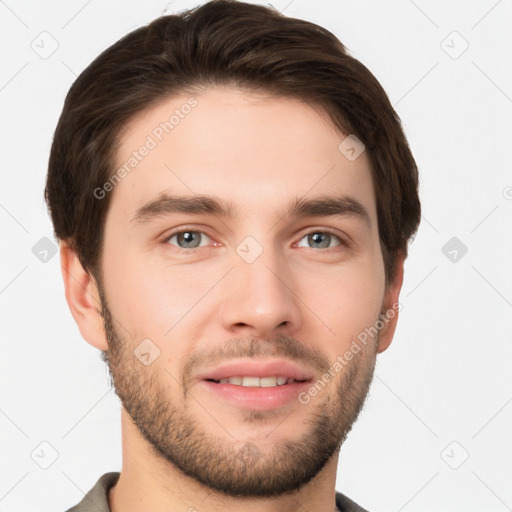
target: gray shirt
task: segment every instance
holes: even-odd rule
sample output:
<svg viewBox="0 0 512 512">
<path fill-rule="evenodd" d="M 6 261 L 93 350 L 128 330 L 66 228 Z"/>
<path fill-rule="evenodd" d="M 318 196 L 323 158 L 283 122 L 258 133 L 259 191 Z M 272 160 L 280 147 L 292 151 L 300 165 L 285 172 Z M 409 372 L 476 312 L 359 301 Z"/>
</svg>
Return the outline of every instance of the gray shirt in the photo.
<svg viewBox="0 0 512 512">
<path fill-rule="evenodd" d="M 110 472 L 102 475 L 94 486 L 77 505 L 67 510 L 66 512 L 111 512 L 108 500 L 109 489 L 117 483 L 120 473 L 118 472 Z M 340 492 L 336 492 L 335 497 L 336 508 L 341 512 L 368 512 Z"/>
</svg>

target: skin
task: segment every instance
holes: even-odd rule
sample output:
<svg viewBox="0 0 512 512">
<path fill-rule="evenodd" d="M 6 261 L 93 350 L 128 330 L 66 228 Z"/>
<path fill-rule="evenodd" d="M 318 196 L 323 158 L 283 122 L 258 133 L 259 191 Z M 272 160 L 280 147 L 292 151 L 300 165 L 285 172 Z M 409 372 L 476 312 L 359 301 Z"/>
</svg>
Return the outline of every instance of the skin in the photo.
<svg viewBox="0 0 512 512">
<path fill-rule="evenodd" d="M 194 378 L 208 366 L 238 359 L 281 357 L 312 368 L 316 380 L 351 346 L 356 337 L 398 302 L 403 276 L 403 257 L 397 258 L 395 280 L 386 288 L 370 162 L 365 152 L 351 162 L 337 149 L 344 137 L 321 111 L 294 99 L 272 98 L 237 89 L 217 87 L 194 95 L 199 104 L 115 187 L 105 225 L 101 284 L 83 270 L 74 251 L 61 242 L 61 258 L 67 301 L 84 339 L 100 350 L 109 350 L 109 366 L 121 403 L 123 465 L 120 478 L 108 495 L 113 512 L 188 510 L 213 511 L 333 511 L 339 449 L 363 405 L 372 377 L 376 356 L 390 345 L 399 314 L 395 314 L 372 340 L 306 405 L 294 399 L 283 407 L 268 411 L 243 410 L 208 393 Z M 205 214 L 169 213 L 144 222 L 133 222 L 136 211 L 164 193 L 178 195 L 208 194 L 231 201 L 239 213 L 231 218 Z M 291 217 L 281 214 L 293 197 L 312 198 L 337 193 L 355 198 L 368 212 L 369 224 L 356 215 Z M 190 98 L 184 94 L 163 101 L 132 120 L 125 131 L 116 157 L 120 167 L 161 122 Z M 133 355 L 143 339 L 150 339 L 161 353 L 148 367 Z M 264 249 L 250 265 L 235 249 L 249 235 Z M 201 245 L 193 250 L 171 232 L 186 227 Z M 306 235 L 333 232 L 325 249 Z"/>
</svg>

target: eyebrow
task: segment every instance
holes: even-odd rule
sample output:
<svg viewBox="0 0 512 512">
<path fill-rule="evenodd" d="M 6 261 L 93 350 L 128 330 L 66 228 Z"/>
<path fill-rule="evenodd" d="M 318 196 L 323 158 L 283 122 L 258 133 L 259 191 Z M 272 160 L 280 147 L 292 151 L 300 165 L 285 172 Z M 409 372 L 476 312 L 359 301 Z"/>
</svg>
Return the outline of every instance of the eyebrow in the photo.
<svg viewBox="0 0 512 512">
<path fill-rule="evenodd" d="M 147 223 L 158 217 L 174 213 L 193 214 L 205 214 L 222 217 L 234 218 L 239 212 L 232 202 L 210 195 L 179 196 L 163 194 L 157 198 L 150 201 L 137 210 L 131 222 L 138 223 Z M 353 217 L 363 222 L 367 227 L 371 228 L 370 216 L 366 208 L 355 198 L 345 195 L 330 196 L 324 195 L 313 198 L 298 197 L 293 199 L 283 211 L 281 217 L 323 217 L 336 216 Z"/>
</svg>

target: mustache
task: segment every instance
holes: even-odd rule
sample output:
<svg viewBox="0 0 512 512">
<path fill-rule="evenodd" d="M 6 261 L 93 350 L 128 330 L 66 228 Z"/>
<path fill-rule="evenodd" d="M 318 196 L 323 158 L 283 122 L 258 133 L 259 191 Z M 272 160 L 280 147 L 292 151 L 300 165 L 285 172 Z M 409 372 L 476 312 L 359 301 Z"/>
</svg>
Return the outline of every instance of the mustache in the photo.
<svg viewBox="0 0 512 512">
<path fill-rule="evenodd" d="M 297 363 L 304 363 L 313 367 L 321 373 L 327 371 L 330 366 L 328 358 L 320 351 L 285 335 L 277 335 L 271 339 L 241 338 L 231 339 L 221 346 L 214 347 L 205 352 L 192 355 L 183 367 L 183 378 L 188 382 L 203 366 L 215 366 L 228 361 L 243 358 L 270 357 L 282 357 Z"/>
</svg>

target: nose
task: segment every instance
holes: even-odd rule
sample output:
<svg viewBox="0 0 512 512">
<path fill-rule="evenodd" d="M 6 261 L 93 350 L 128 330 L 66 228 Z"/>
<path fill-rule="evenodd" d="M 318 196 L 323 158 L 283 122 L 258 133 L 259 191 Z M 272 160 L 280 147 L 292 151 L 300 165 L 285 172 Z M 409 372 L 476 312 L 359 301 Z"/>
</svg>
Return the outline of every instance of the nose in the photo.
<svg viewBox="0 0 512 512">
<path fill-rule="evenodd" d="M 281 334 L 291 335 L 300 329 L 302 320 L 300 306 L 301 302 L 295 290 L 296 282 L 293 274 L 284 260 L 279 258 L 270 250 L 265 250 L 253 263 L 248 263 L 235 254 L 235 265 L 224 281 L 222 292 L 223 296 L 222 317 L 223 328 L 235 335 L 259 338 L 268 338 Z"/>
</svg>

